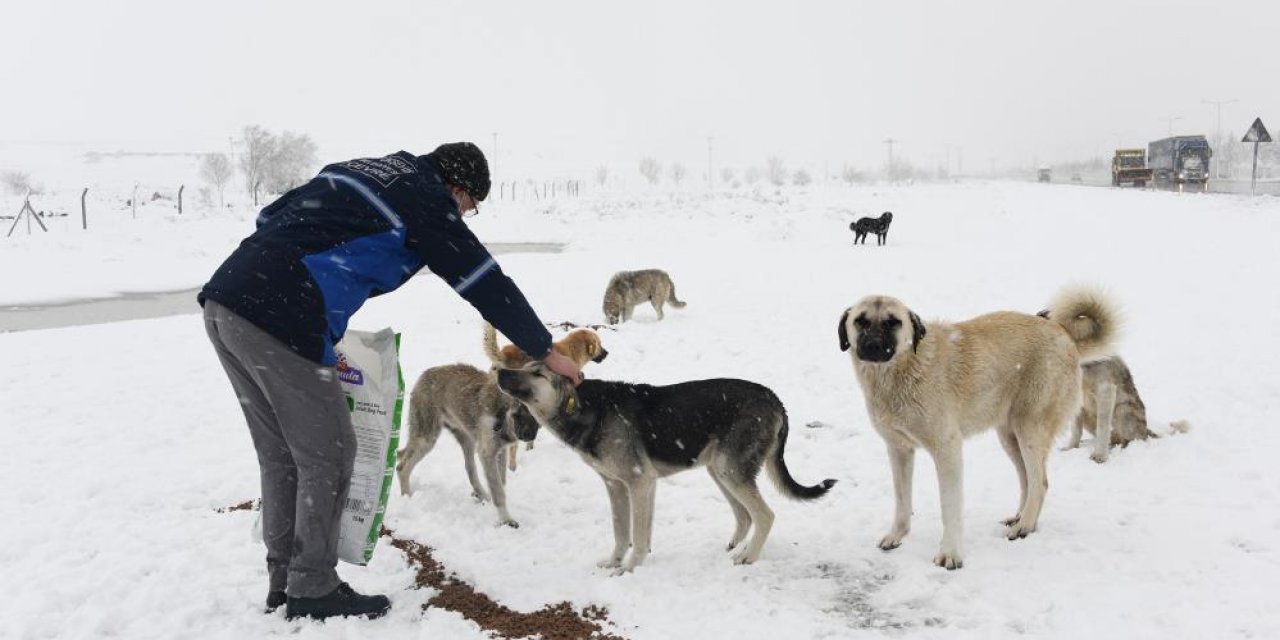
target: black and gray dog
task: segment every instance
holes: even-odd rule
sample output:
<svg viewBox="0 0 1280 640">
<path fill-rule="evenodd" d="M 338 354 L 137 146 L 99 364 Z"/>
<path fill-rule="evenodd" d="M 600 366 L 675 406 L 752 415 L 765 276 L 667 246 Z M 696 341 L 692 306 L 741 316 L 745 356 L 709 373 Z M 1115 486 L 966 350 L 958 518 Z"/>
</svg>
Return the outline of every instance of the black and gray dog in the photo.
<svg viewBox="0 0 1280 640">
<path fill-rule="evenodd" d="M 786 412 L 779 398 L 768 388 L 748 381 L 733 379 L 700 380 L 662 386 L 587 380 L 577 387 L 536 361 L 519 370 L 499 370 L 497 387 L 523 404 L 535 419 L 578 453 L 604 479 L 611 505 L 615 543 L 612 553 L 599 565 L 626 573 L 642 563 L 650 551 L 655 485 L 658 478 L 704 465 L 732 508 L 736 526 L 728 548 L 742 547 L 733 560 L 739 565 L 757 561 L 775 518 L 756 486 L 756 478 L 763 467 L 782 493 L 796 500 L 814 500 L 824 495 L 836 481 L 830 478 L 810 487 L 794 481 L 783 458 L 789 430 Z M 746 533 L 754 527 L 753 537 L 747 542 Z"/>
<path fill-rule="evenodd" d="M 894 215 L 890 211 L 885 211 L 879 218 L 863 217 L 850 224 L 850 228 L 855 234 L 855 238 L 854 243 L 857 244 L 860 240 L 865 245 L 865 240 L 868 233 L 874 233 L 877 237 L 877 244 L 881 245 L 887 242 L 887 234 Z"/>
</svg>

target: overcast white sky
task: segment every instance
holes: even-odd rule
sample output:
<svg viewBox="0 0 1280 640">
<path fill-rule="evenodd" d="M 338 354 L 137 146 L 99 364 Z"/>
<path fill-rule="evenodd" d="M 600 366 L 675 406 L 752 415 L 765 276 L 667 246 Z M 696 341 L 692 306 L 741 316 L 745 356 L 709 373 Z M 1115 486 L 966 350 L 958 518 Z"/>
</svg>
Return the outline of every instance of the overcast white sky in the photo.
<svg viewBox="0 0 1280 640">
<path fill-rule="evenodd" d="M 781 155 L 790 166 L 852 163 L 875 169 L 884 163 L 887 137 L 896 138 L 895 152 L 919 165 L 942 165 L 950 144 L 970 172 L 1003 166 L 1085 158 L 1118 145 L 1139 146 L 1173 132 L 1213 134 L 1218 109 L 1204 100 L 1238 100 L 1222 107 L 1222 126 L 1239 136 L 1256 115 L 1280 129 L 1280 1 L 1199 2 L 1118 0 L 914 2 L 910 1 L 644 2 L 250 2 L 74 2 L 15 0 L 6 2 L 0 48 L 0 141 L 86 141 L 107 149 L 226 150 L 228 137 L 249 123 L 310 133 L 319 143 L 323 162 L 402 149 L 424 153 L 440 142 L 471 138 L 489 151 L 498 133 L 497 171 L 537 167 L 584 171 L 603 163 L 630 173 L 643 154 L 702 170 L 712 137 L 715 166 L 761 164 L 767 155 Z"/>
</svg>

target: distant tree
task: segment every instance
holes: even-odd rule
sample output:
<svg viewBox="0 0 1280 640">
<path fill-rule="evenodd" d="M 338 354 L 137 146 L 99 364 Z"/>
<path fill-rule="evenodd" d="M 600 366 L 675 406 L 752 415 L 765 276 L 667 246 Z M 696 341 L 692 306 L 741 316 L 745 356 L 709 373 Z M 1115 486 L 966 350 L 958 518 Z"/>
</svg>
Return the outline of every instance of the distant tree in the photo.
<svg viewBox="0 0 1280 640">
<path fill-rule="evenodd" d="M 1280 147 L 1275 143 L 1263 143 L 1259 145 L 1258 164 L 1258 178 L 1269 178 L 1280 176 Z M 1253 143 L 1246 143 L 1234 142 L 1240 149 L 1241 160 L 1240 165 L 1240 177 L 1250 177 L 1253 165 Z M 1238 136 L 1235 140 L 1239 140 Z"/>
<path fill-rule="evenodd" d="M 639 169 L 640 173 L 646 178 L 651 185 L 656 185 L 659 179 L 661 172 L 661 164 L 655 159 L 651 157 L 646 157 L 640 160 Z"/>
<path fill-rule="evenodd" d="M 852 165 L 847 164 L 843 166 L 841 173 L 841 179 L 848 184 L 852 185 L 852 184 L 864 182 L 866 178 L 864 174 Z"/>
<path fill-rule="evenodd" d="M 908 180 L 917 177 L 919 173 L 917 169 L 908 161 L 903 159 L 895 159 L 891 165 L 888 165 L 886 171 L 888 179 L 893 182 Z"/>
<path fill-rule="evenodd" d="M 1231 133 L 1227 133 L 1215 137 L 1212 146 L 1213 155 L 1210 162 L 1212 176 L 1230 178 L 1236 175 L 1243 159 L 1246 173 L 1252 170 L 1252 145 L 1239 142 L 1240 138 Z M 1270 146 L 1263 143 L 1259 148 Z M 1246 148 L 1249 153 L 1243 153 Z"/>
<path fill-rule="evenodd" d="M 233 173 L 231 161 L 226 154 L 218 153 L 211 153 L 203 156 L 200 168 L 200 176 L 217 190 L 219 198 L 219 208 L 225 208 L 224 195 L 224 190 L 231 178 Z"/>
<path fill-rule="evenodd" d="M 763 176 L 763 171 L 757 167 L 750 167 L 745 171 L 744 178 L 749 185 L 753 185 L 760 181 Z"/>
<path fill-rule="evenodd" d="M 723 184 L 729 184 L 733 183 L 735 176 L 735 171 L 731 168 L 723 168 L 720 173 Z"/>
<path fill-rule="evenodd" d="M 316 145 L 308 135 L 285 131 L 276 140 L 265 170 L 264 183 L 270 193 L 282 193 L 291 189 L 310 178 L 316 163 Z"/>
<path fill-rule="evenodd" d="M 255 207 L 258 203 L 258 197 L 259 189 L 263 184 L 272 158 L 275 154 L 276 138 L 267 130 L 257 125 L 251 125 L 243 128 L 243 138 L 244 150 L 239 159 L 239 167 L 245 179 L 246 189 L 253 199 Z"/>
<path fill-rule="evenodd" d="M 768 179 L 774 186 L 780 186 L 785 183 L 787 176 L 783 160 L 777 156 L 769 156 L 766 161 Z"/>
<path fill-rule="evenodd" d="M 7 171 L 0 175 L 0 180 L 11 194 L 16 195 L 23 195 L 33 189 L 29 174 L 18 171 Z"/>
<path fill-rule="evenodd" d="M 603 186 L 607 183 L 609 175 L 609 169 L 606 165 L 601 165 L 596 168 L 596 181 L 598 185 Z"/>
<path fill-rule="evenodd" d="M 687 171 L 683 164 L 677 162 L 672 164 L 669 169 L 669 174 L 673 182 L 678 186 L 682 181 L 686 175 Z"/>
<path fill-rule="evenodd" d="M 811 177 L 807 171 L 802 169 L 796 171 L 793 177 L 793 184 L 803 187 L 811 183 Z"/>
</svg>

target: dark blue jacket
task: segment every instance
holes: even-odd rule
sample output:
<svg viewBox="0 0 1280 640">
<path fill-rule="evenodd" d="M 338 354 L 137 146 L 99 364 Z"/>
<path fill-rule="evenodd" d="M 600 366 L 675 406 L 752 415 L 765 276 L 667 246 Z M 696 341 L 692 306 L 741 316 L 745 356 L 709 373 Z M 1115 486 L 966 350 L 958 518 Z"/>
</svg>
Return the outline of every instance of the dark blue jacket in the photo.
<svg viewBox="0 0 1280 640">
<path fill-rule="evenodd" d="M 242 242 L 199 293 L 198 301 L 215 300 L 281 341 L 306 358 L 328 366 L 336 362 L 333 346 L 342 338 L 350 318 L 368 298 L 397 289 L 425 265 L 477 309 L 486 320 L 528 354 L 539 358 L 550 350 L 551 336 L 518 288 L 459 217 L 455 202 L 441 179 L 438 165 L 430 155 L 418 157 L 403 151 L 383 158 L 361 159 L 326 166 L 316 178 L 282 196 L 260 211 L 256 231 Z"/>
</svg>

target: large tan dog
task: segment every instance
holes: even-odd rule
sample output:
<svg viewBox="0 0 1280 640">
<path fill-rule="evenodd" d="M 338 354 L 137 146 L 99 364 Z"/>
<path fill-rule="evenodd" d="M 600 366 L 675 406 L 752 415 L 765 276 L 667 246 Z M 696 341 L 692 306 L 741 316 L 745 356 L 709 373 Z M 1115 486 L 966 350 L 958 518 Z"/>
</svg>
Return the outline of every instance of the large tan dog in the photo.
<svg viewBox="0 0 1280 640">
<path fill-rule="evenodd" d="M 582 369 L 589 362 L 600 363 L 609 355 L 597 333 L 589 329 L 576 329 L 551 345 L 554 350 L 570 358 Z M 513 344 L 498 347 L 496 331 L 492 325 L 485 323 L 483 341 L 484 350 L 493 367 L 499 369 L 518 369 L 534 360 Z M 518 447 L 517 443 L 511 443 L 507 453 L 507 466 L 513 473 L 517 468 Z M 527 449 L 532 449 L 535 441 L 531 440 L 526 443 Z"/>
<path fill-rule="evenodd" d="M 1021 495 L 1016 514 L 1005 521 L 1009 540 L 1022 538 L 1035 530 L 1047 489 L 1046 462 L 1055 436 L 1081 408 L 1081 362 L 1105 356 L 1119 323 L 1113 307 L 1096 292 L 1069 289 L 1050 304 L 1051 319 L 1015 312 L 995 312 L 957 323 L 924 322 L 899 300 L 885 296 L 869 296 L 843 312 L 838 330 L 841 351 L 849 351 L 873 426 L 887 444 L 896 497 L 895 517 L 891 529 L 878 543 L 886 551 L 897 547 L 909 531 L 912 508 L 912 477 L 915 449 L 920 446 L 931 454 L 938 474 L 944 532 L 935 564 L 952 570 L 962 566 L 962 439 L 994 427 L 1019 476 Z"/>
</svg>

